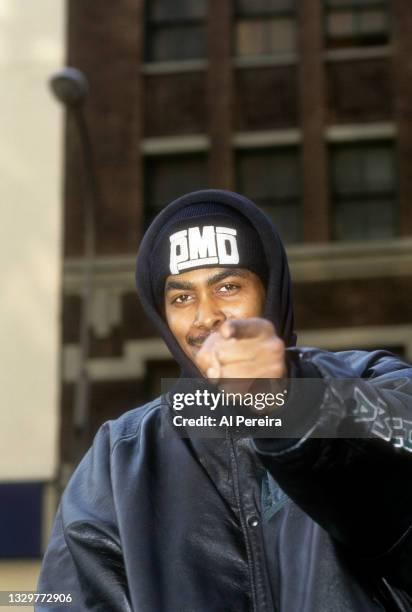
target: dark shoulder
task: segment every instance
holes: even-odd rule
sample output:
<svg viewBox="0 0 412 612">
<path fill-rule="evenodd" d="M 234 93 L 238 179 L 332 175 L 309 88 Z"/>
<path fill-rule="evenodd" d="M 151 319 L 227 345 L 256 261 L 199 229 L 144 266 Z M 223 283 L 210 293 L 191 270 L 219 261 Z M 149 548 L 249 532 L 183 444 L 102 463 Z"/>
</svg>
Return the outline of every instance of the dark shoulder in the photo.
<svg viewBox="0 0 412 612">
<path fill-rule="evenodd" d="M 330 351 L 313 347 L 298 347 L 291 350 L 299 353 L 299 360 L 311 362 L 320 369 L 322 373 L 329 373 L 337 377 L 372 378 L 382 375 L 407 370 L 410 374 L 411 365 L 404 361 L 398 356 L 386 350 L 375 350 L 371 351 L 359 350 Z"/>
<path fill-rule="evenodd" d="M 137 438 L 142 427 L 148 422 L 156 418 L 160 412 L 160 410 L 164 403 L 161 396 L 144 405 L 130 410 L 126 412 L 117 419 L 108 421 L 102 425 L 102 430 L 105 430 L 105 434 L 109 437 L 111 451 L 120 441 L 132 438 Z"/>
<path fill-rule="evenodd" d="M 372 378 L 393 372 L 397 372 L 405 370 L 410 370 L 411 365 L 401 359 L 398 355 L 386 350 L 379 349 L 374 351 L 356 350 L 352 350 L 340 351 L 335 353 L 339 358 L 353 368 L 356 375 L 360 377 L 368 377 Z"/>
</svg>

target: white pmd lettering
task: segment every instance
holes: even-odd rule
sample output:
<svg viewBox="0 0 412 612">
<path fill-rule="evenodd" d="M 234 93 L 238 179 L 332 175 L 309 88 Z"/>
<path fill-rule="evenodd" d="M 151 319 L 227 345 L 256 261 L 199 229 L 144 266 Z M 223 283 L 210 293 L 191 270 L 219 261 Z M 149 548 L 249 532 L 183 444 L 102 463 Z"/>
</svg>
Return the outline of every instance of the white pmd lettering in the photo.
<svg viewBox="0 0 412 612">
<path fill-rule="evenodd" d="M 222 264 L 235 264 L 239 263 L 239 256 L 236 238 L 236 230 L 223 227 L 216 227 L 216 237 L 219 256 L 219 262 Z"/>
<path fill-rule="evenodd" d="M 202 228 L 198 227 L 194 227 L 176 232 L 170 236 L 170 270 L 171 274 L 177 274 L 183 270 L 204 265 L 219 264 L 239 264 L 239 253 L 237 243 L 237 232 L 235 229 L 223 227 L 205 226 Z"/>
<path fill-rule="evenodd" d="M 188 233 L 189 241 L 188 239 L 189 244 L 190 260 L 205 259 L 211 257 L 217 257 L 216 244 L 214 238 L 214 226 L 204 226 L 202 235 L 199 227 L 189 228 Z"/>
<path fill-rule="evenodd" d="M 170 258 L 170 268 L 171 274 L 179 274 L 179 264 L 187 260 L 189 255 L 188 249 L 187 238 L 187 230 L 182 230 L 170 236 L 171 247 Z"/>
</svg>

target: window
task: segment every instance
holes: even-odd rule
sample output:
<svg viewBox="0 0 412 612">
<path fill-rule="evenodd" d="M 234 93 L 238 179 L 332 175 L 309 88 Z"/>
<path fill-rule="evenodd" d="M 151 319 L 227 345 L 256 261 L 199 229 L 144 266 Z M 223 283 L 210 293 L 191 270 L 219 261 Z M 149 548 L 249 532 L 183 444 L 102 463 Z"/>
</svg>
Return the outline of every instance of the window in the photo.
<svg viewBox="0 0 412 612">
<path fill-rule="evenodd" d="M 329 47 L 340 47 L 384 44 L 388 42 L 389 28 L 389 10 L 387 0 L 325 0 L 325 22 L 327 43 Z"/>
<path fill-rule="evenodd" d="M 160 62 L 203 58 L 206 54 L 206 36 L 204 23 L 207 10 L 207 0 L 146 0 L 146 61 Z"/>
<path fill-rule="evenodd" d="M 296 49 L 296 33 L 295 0 L 235 0 L 235 56 L 244 57 L 293 53 Z"/>
<path fill-rule="evenodd" d="M 290 243 L 301 241 L 301 208 L 300 203 L 301 195 L 300 157 L 296 148 L 283 148 L 279 149 L 258 150 L 239 152 L 237 159 L 237 190 L 254 201 L 259 207 L 271 217 L 285 242 Z"/>
<path fill-rule="evenodd" d="M 146 75 L 144 82 L 144 128 L 146 137 L 154 137 L 170 135 L 199 134 L 206 132 L 208 120 L 207 113 L 207 93 L 206 80 L 202 71 L 188 71 L 179 73 Z"/>
<path fill-rule="evenodd" d="M 207 156 L 203 154 L 187 154 L 183 155 L 173 155 L 158 157 L 150 157 L 146 159 L 145 176 L 145 199 L 146 223 L 149 223 L 160 210 L 174 199 L 188 192 L 209 187 L 208 178 Z"/>
<path fill-rule="evenodd" d="M 394 153 L 394 149 L 392 143 L 366 143 L 334 146 L 331 152 L 331 169 L 333 212 L 333 230 L 334 238 L 338 240 L 355 240 L 389 238 L 397 235 L 398 213 L 397 182 Z"/>
<path fill-rule="evenodd" d="M 356 124 L 374 122 L 389 121 L 393 120 L 394 112 L 394 103 L 393 82 L 391 62 L 390 58 L 362 59 L 357 58 L 343 61 L 336 61 L 328 62 L 326 67 L 327 73 L 328 125 L 346 124 Z"/>
<path fill-rule="evenodd" d="M 234 112 L 234 131 L 248 132 L 295 127 L 299 125 L 299 112 L 298 105 L 299 99 L 297 70 L 295 66 L 263 66 L 243 67 L 235 71 Z"/>
</svg>

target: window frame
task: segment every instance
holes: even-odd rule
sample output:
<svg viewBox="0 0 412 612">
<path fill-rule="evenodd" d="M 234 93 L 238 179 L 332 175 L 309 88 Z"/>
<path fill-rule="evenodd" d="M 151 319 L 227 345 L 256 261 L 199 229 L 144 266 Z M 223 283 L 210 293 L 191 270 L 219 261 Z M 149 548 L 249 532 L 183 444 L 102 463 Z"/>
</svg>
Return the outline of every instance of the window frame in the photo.
<svg viewBox="0 0 412 612">
<path fill-rule="evenodd" d="M 333 242 L 338 243 L 349 242 L 355 239 L 348 237 L 341 238 L 337 236 L 336 228 L 337 220 L 337 213 L 339 205 L 355 203 L 361 202 L 367 204 L 367 203 L 392 200 L 394 206 L 393 215 L 393 233 L 390 237 L 374 238 L 369 238 L 367 235 L 358 239 L 363 241 L 392 239 L 397 238 L 400 234 L 400 195 L 398 170 L 396 162 L 396 140 L 386 139 L 367 140 L 362 140 L 339 142 L 334 142 L 329 145 L 329 181 L 330 197 L 331 219 L 331 238 Z M 348 149 L 357 150 L 378 148 L 384 146 L 391 150 L 393 167 L 393 188 L 378 190 L 376 188 L 372 190 L 354 190 L 345 194 L 340 193 L 336 190 L 334 176 L 335 169 L 334 164 L 334 151 L 338 150 Z"/>
<path fill-rule="evenodd" d="M 276 9 L 276 8 L 267 10 L 253 11 L 243 11 L 239 10 L 237 1 L 233 0 L 233 15 L 234 19 L 241 17 L 248 18 L 252 18 L 255 16 L 259 19 L 269 17 L 281 17 L 288 16 L 292 15 L 297 16 L 297 4 L 295 0 L 292 0 L 292 4 L 291 8 Z"/>
<path fill-rule="evenodd" d="M 175 17 L 169 18 L 165 17 L 156 19 L 151 16 L 149 6 L 150 0 L 146 0 L 144 10 L 144 61 L 147 65 L 168 62 L 181 62 L 197 60 L 205 60 L 207 57 L 207 43 L 206 22 L 208 14 L 207 11 L 207 4 L 204 17 Z M 153 42 L 159 29 L 172 31 L 178 29 L 187 29 L 203 26 L 204 30 L 205 53 L 200 56 L 192 56 L 185 58 L 179 58 L 173 57 L 170 59 L 157 59 L 153 57 Z"/>
<path fill-rule="evenodd" d="M 255 11 L 243 11 L 239 10 L 236 0 L 233 3 L 232 22 L 233 26 L 232 33 L 232 55 L 235 60 L 243 60 L 249 58 L 266 58 L 271 57 L 278 58 L 286 55 L 295 54 L 297 50 L 298 24 L 298 14 L 296 2 L 293 2 L 293 6 L 289 9 L 275 9 Z M 257 22 L 266 22 L 279 20 L 289 18 L 295 27 L 295 40 L 296 44 L 294 49 L 287 50 L 275 53 L 271 52 L 260 53 L 255 55 L 243 55 L 238 53 L 237 38 L 237 26 L 240 21 Z"/>
<path fill-rule="evenodd" d="M 303 167 L 302 152 L 300 144 L 284 144 L 272 146 L 252 146 L 239 148 L 235 150 L 235 189 L 249 197 L 270 216 L 268 209 L 271 205 L 262 204 L 263 198 L 259 197 L 242 187 L 240 178 L 241 174 L 240 168 L 242 156 L 260 156 L 266 154 L 275 156 L 284 153 L 293 153 L 296 158 L 296 167 L 301 179 L 299 185 L 296 196 L 275 197 L 271 196 L 274 203 L 273 208 L 277 205 L 282 206 L 291 206 L 297 211 L 297 229 L 296 227 L 297 240 L 284 239 L 287 245 L 298 245 L 302 244 L 304 240 L 303 231 L 304 220 L 303 219 L 303 187 Z M 283 229 L 279 226 L 281 233 Z M 281 237 L 284 238 L 284 233 Z"/>
<path fill-rule="evenodd" d="M 150 180 L 148 180 L 149 168 L 149 164 L 159 161 L 166 162 L 171 159 L 182 161 L 183 164 L 188 160 L 196 159 L 204 163 L 204 173 L 206 181 L 204 185 L 198 184 L 195 189 L 209 188 L 210 156 L 209 151 L 205 150 L 197 151 L 174 152 L 170 152 L 153 155 L 144 154 L 143 161 L 143 194 L 144 198 L 143 213 L 143 224 L 146 229 L 154 218 L 164 208 L 161 206 L 153 206 L 153 191 L 150 185 Z M 171 196 L 168 200 L 164 202 L 164 206 L 170 203 L 176 196 L 183 195 L 183 192 L 175 196 Z"/>
<path fill-rule="evenodd" d="M 328 0 L 324 0 L 323 15 L 323 26 L 325 46 L 328 50 L 339 48 L 365 46 L 380 46 L 389 44 L 391 36 L 391 8 L 388 0 L 372 0 L 369 4 L 363 5 L 357 0 L 342 0 L 342 5 L 331 5 Z M 362 33 L 359 29 L 359 25 L 357 32 L 353 29 L 351 33 L 339 36 L 334 36 L 330 34 L 328 26 L 328 18 L 330 14 L 343 13 L 348 11 L 352 12 L 352 26 L 355 20 L 359 23 L 359 15 L 363 12 L 375 9 L 382 9 L 387 21 L 387 30 L 379 33 Z M 368 41 L 380 38 L 380 40 L 375 43 L 368 45 Z"/>
</svg>

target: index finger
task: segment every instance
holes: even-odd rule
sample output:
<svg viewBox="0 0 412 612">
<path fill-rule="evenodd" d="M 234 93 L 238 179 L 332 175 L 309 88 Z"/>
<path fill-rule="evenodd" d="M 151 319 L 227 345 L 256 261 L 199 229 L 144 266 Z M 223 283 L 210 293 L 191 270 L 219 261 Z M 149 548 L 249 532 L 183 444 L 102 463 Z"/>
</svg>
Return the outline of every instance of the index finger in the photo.
<svg viewBox="0 0 412 612">
<path fill-rule="evenodd" d="M 241 319 L 231 319 L 224 322 L 219 331 L 222 336 L 226 339 L 232 338 L 241 339 L 260 337 L 269 337 L 277 334 L 272 323 L 265 319 L 257 317 L 251 317 L 253 318 Z"/>
</svg>

